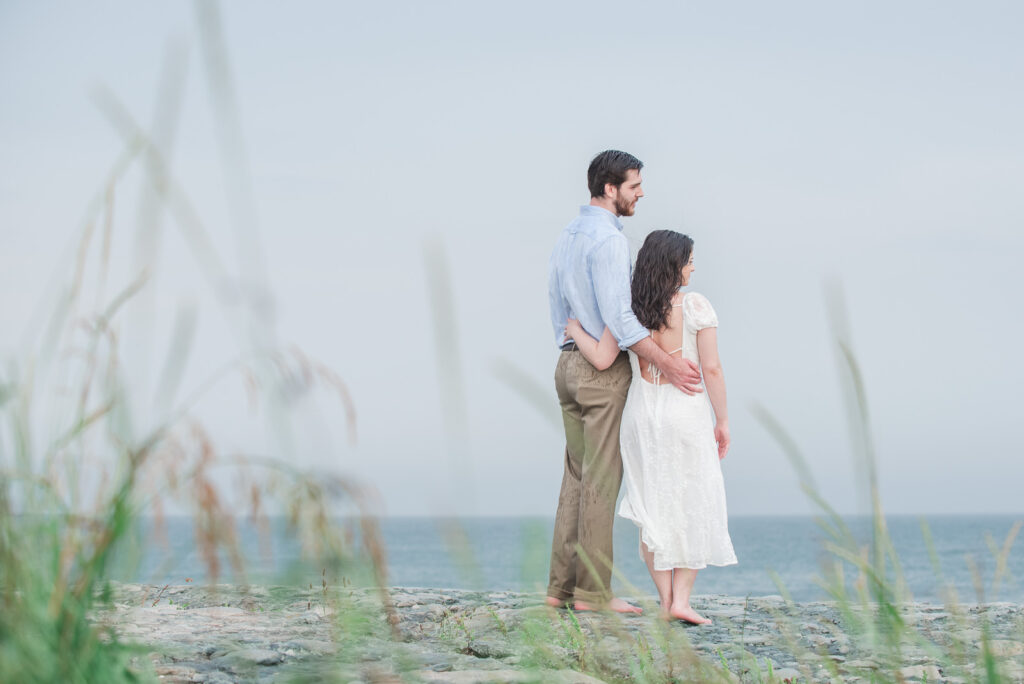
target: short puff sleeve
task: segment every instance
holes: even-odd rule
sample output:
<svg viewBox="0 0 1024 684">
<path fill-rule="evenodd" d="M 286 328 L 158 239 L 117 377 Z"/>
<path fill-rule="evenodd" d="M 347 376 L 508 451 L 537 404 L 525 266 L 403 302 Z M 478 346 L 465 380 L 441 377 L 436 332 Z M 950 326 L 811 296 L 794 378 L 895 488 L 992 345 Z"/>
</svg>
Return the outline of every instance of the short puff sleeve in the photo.
<svg viewBox="0 0 1024 684">
<path fill-rule="evenodd" d="M 694 331 L 698 331 L 706 328 L 719 326 L 717 316 L 708 299 L 700 293 L 690 292 L 685 295 L 683 301 L 683 314 L 685 326 Z"/>
</svg>

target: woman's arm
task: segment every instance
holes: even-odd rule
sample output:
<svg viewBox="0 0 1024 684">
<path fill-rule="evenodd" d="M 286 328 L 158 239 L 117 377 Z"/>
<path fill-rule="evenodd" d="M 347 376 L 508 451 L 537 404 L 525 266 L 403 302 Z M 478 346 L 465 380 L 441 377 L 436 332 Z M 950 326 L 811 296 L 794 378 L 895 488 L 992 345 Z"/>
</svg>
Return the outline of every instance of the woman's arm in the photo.
<svg viewBox="0 0 1024 684">
<path fill-rule="evenodd" d="M 717 330 L 714 326 L 701 329 L 697 333 L 697 346 L 706 389 L 716 418 L 715 434 L 720 459 L 724 458 L 730 445 L 725 381 L 717 347 Z"/>
<path fill-rule="evenodd" d="M 578 320 L 570 318 L 566 326 L 566 333 L 576 344 L 583 355 L 597 370 L 606 370 L 614 361 L 620 352 L 617 342 L 608 327 L 605 327 L 600 342 L 594 338 L 582 328 Z"/>
</svg>

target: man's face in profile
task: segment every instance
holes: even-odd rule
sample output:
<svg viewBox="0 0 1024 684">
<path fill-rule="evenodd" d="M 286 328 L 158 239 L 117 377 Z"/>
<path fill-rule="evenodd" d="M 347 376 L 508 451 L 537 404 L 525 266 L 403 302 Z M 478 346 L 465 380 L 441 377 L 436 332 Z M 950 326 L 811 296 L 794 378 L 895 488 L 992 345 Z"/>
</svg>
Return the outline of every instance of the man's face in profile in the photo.
<svg viewBox="0 0 1024 684">
<path fill-rule="evenodd" d="M 639 171 L 635 169 L 631 169 L 627 171 L 625 182 L 614 189 L 615 193 L 613 198 L 617 216 L 633 216 L 636 204 L 639 198 L 643 196 L 642 185 L 642 179 Z"/>
</svg>

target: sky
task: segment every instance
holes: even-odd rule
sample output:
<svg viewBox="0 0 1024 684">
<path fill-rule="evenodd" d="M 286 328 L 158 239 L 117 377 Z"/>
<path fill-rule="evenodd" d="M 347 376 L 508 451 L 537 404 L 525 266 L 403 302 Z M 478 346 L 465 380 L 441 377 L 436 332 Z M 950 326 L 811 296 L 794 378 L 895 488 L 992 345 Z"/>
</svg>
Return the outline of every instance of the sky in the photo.
<svg viewBox="0 0 1024 684">
<path fill-rule="evenodd" d="M 42 346 L 46 314 L 72 273 L 93 206 L 112 206 L 110 266 L 102 269 L 96 239 L 87 244 L 96 300 L 104 303 L 146 271 L 149 278 L 116 323 L 139 435 L 169 410 L 156 397 L 169 350 L 188 347 L 187 362 L 172 371 L 178 401 L 226 363 L 270 346 L 298 350 L 337 372 L 351 395 L 358 420 L 353 434 L 341 403 L 328 391 L 309 392 L 289 412 L 290 438 L 271 437 L 273 419 L 248 404 L 243 380 L 230 376 L 206 392 L 193 409 L 225 452 L 279 455 L 302 467 L 344 475 L 378 492 L 381 511 L 389 515 L 554 515 L 561 475 L 563 441 L 552 379 L 557 355 L 546 307 L 547 260 L 558 233 L 588 200 L 584 173 L 591 157 L 607 147 L 627 150 L 644 161 L 644 197 L 624 224 L 634 254 L 651 229 L 678 229 L 696 240 L 693 289 L 706 295 L 718 312 L 720 349 L 728 387 L 733 447 L 723 464 L 731 515 L 781 515 L 813 513 L 792 464 L 752 408 L 763 405 L 797 442 L 824 497 L 844 513 L 866 512 L 864 470 L 851 443 L 834 324 L 841 290 L 848 341 L 863 374 L 884 507 L 891 514 L 1021 513 L 1024 454 L 1016 433 L 1024 371 L 1017 263 L 1024 252 L 1024 50 L 1018 36 L 1024 12 L 1017 3 L 823 2 L 438 3 L 40 3 L 0 2 L 0 361 L 10 369 Z M 153 192 L 152 167 L 142 154 L 107 192 L 112 170 L 127 147 L 126 116 L 148 133 L 180 194 L 171 204 Z M 191 345 L 182 345 L 174 331 L 192 325 Z"/>
</svg>

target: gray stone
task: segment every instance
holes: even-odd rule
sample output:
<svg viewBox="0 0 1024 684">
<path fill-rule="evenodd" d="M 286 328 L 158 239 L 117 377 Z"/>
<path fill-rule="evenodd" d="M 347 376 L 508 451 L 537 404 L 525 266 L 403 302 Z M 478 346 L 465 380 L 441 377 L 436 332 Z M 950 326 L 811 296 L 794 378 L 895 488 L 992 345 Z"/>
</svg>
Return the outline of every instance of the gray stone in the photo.
<svg viewBox="0 0 1024 684">
<path fill-rule="evenodd" d="M 469 653 L 481 658 L 504 658 L 512 655 L 512 651 L 506 645 L 495 641 L 475 640 L 471 640 L 468 646 Z"/>
<path fill-rule="evenodd" d="M 166 682 L 188 682 L 195 681 L 196 674 L 196 670 L 190 667 L 179 665 L 162 665 L 154 668 L 154 672 L 161 681 Z"/>
<path fill-rule="evenodd" d="M 285 646 L 293 649 L 305 651 L 316 654 L 326 654 L 335 652 L 339 649 L 335 643 L 328 641 L 313 639 L 295 639 L 286 643 Z"/>
<path fill-rule="evenodd" d="M 988 645 L 991 653 L 997 657 L 1010 657 L 1024 654 L 1024 643 L 1018 641 L 1008 640 L 990 640 Z"/>
<path fill-rule="evenodd" d="M 1019 663 L 1010 661 L 1012 662 L 1001 663 L 1000 666 L 1002 673 L 1008 677 L 1009 681 L 1016 682 L 1020 682 L 1024 681 L 1024 666 Z"/>
<path fill-rule="evenodd" d="M 500 628 L 498 620 L 490 612 L 479 612 L 464 620 L 465 629 L 474 635 L 492 631 L 498 631 Z"/>
<path fill-rule="evenodd" d="M 233 665 L 255 665 L 266 666 L 275 665 L 281 662 L 284 658 L 282 654 L 278 652 L 266 649 L 254 648 L 235 650 L 223 656 L 219 659 Z"/>
<path fill-rule="evenodd" d="M 499 683 L 522 684 L 532 684 L 539 681 L 552 684 L 605 684 L 600 680 L 582 673 L 570 670 L 537 670 L 528 672 L 515 670 L 459 670 L 461 671 L 443 672 L 422 671 L 418 673 L 419 678 L 427 682 L 443 682 L 447 684 L 495 684 Z"/>
<path fill-rule="evenodd" d="M 751 660 L 747 661 L 742 668 L 744 673 L 755 672 L 765 675 L 770 671 L 775 671 L 781 666 L 773 659 L 769 657 L 760 657 L 752 653 L 747 652 Z"/>
<path fill-rule="evenodd" d="M 234 684 L 235 680 L 225 673 L 217 671 L 211 671 L 204 673 L 204 680 L 205 684 Z"/>
<path fill-rule="evenodd" d="M 844 663 L 844 669 L 849 670 L 857 669 L 862 670 L 873 670 L 878 669 L 878 665 L 875 661 L 868 659 L 858 659 L 854 660 L 849 660 Z"/>
<path fill-rule="evenodd" d="M 952 633 L 952 638 L 968 644 L 973 644 L 981 641 L 982 634 L 981 629 L 966 628 Z"/>
<path fill-rule="evenodd" d="M 196 608 L 190 609 L 190 613 L 194 615 L 199 615 L 211 617 L 234 617 L 246 615 L 248 612 L 241 608 L 226 606 Z"/>
<path fill-rule="evenodd" d="M 940 680 L 942 676 L 939 668 L 934 665 L 913 665 L 904 667 L 899 670 L 901 677 L 907 679 L 914 679 L 921 680 L 926 679 L 930 682 Z"/>
</svg>

